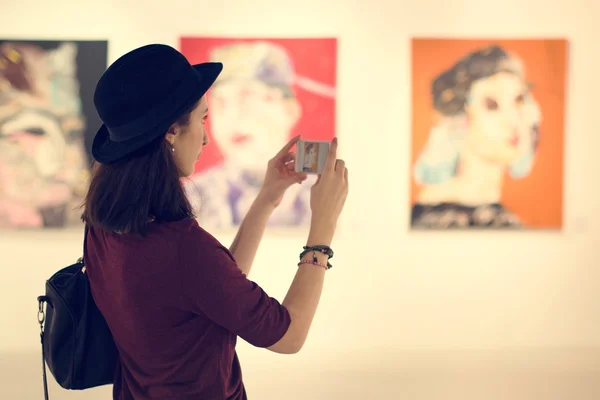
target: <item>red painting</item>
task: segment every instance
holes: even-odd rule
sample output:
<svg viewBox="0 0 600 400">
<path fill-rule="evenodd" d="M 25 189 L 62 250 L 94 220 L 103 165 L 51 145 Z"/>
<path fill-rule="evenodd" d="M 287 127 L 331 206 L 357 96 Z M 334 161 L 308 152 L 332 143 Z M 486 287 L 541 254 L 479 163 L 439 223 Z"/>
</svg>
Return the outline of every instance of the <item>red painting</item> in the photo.
<svg viewBox="0 0 600 400">
<path fill-rule="evenodd" d="M 331 140 L 335 135 L 336 66 L 337 40 L 333 38 L 287 39 L 249 39 L 197 37 L 183 37 L 180 41 L 180 50 L 192 64 L 214 61 L 224 63 L 223 71 L 207 95 L 209 110 L 208 124 L 209 142 L 197 164 L 195 173 L 186 185 L 202 225 L 207 228 L 216 229 L 238 226 L 261 186 L 267 162 L 280 150 L 291 137 L 299 135 L 306 140 Z M 291 188 L 271 218 L 270 225 L 281 226 L 296 226 L 308 224 L 310 217 L 309 196 L 313 178 L 304 183 Z"/>
</svg>

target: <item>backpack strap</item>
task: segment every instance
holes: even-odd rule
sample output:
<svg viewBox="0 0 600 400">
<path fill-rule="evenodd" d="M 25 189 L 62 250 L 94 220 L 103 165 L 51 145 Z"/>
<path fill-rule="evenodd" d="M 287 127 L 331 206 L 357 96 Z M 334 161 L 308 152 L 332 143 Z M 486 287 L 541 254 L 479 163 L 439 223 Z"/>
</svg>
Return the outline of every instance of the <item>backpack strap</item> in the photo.
<svg viewBox="0 0 600 400">
<path fill-rule="evenodd" d="M 39 296 L 38 299 L 39 306 L 38 315 L 38 321 L 40 325 L 40 337 L 42 349 L 43 384 L 44 392 L 44 399 L 47 400 L 49 399 L 48 394 L 47 379 L 46 366 L 44 344 L 44 327 L 45 317 L 44 308 L 44 304 L 47 300 L 47 296 Z"/>
</svg>

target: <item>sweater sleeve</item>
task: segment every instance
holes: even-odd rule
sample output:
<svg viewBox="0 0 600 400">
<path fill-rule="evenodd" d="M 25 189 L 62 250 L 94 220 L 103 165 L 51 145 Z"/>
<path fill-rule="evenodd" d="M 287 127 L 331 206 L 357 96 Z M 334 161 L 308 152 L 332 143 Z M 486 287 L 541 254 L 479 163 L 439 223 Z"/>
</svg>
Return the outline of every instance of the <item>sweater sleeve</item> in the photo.
<svg viewBox="0 0 600 400">
<path fill-rule="evenodd" d="M 195 220 L 182 237 L 179 250 L 181 282 L 183 290 L 182 297 L 191 311 L 205 316 L 214 322 L 256 347 L 269 347 L 281 339 L 288 329 L 292 319 L 287 309 L 275 299 L 271 297 L 258 285 L 246 277 L 238 267 L 232 254 L 214 238 L 197 225 Z"/>
</svg>

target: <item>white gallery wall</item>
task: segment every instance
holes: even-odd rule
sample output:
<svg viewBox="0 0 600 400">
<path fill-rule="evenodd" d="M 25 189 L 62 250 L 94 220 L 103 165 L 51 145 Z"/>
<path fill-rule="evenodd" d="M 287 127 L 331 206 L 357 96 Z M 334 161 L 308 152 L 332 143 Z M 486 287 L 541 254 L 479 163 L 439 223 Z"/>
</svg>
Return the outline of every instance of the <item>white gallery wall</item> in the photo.
<svg viewBox="0 0 600 400">
<path fill-rule="evenodd" d="M 341 154 L 350 169 L 350 193 L 335 242 L 334 268 L 327 274 L 325 290 L 306 348 L 299 355 L 283 357 L 239 343 L 239 350 L 248 380 L 257 376 L 257 371 L 303 365 L 309 370 L 318 371 L 317 362 L 334 364 L 343 358 L 365 354 L 365 366 L 381 355 L 410 352 L 522 349 L 600 349 L 600 181 L 600 113 L 597 106 L 600 89 L 600 2 L 596 0 L 506 0 L 502 2 L 487 0 L 319 0 L 290 1 L 284 0 L 179 0 L 64 1 L 0 0 L 0 37 L 26 39 L 109 39 L 109 62 L 137 46 L 155 42 L 178 46 L 179 36 L 288 37 L 338 37 L 337 131 Z M 515 38 L 567 38 L 569 43 L 564 182 L 564 228 L 561 232 L 545 231 L 410 232 L 409 228 L 410 148 L 411 109 L 410 40 L 412 36 Z M 80 256 L 82 233 L 78 230 L 0 231 L 0 354 L 36 354 L 40 347 L 36 297 L 44 292 L 44 279 Z M 307 231 L 267 231 L 250 278 L 282 301 L 295 271 L 298 254 L 305 242 Z M 40 383 L 39 360 L 35 359 L 32 382 Z M 233 232 L 216 234 L 225 243 L 231 243 Z"/>
</svg>

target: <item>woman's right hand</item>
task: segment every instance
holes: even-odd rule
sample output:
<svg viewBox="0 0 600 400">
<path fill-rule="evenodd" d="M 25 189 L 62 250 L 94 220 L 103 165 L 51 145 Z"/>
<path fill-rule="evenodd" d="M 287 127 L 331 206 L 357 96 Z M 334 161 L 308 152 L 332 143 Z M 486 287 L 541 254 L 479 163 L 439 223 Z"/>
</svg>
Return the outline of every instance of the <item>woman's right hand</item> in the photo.
<svg viewBox="0 0 600 400">
<path fill-rule="evenodd" d="M 344 206 L 348 191 L 348 171 L 343 160 L 337 159 L 338 139 L 334 138 L 330 146 L 327 160 L 324 169 L 311 189 L 311 194 L 310 203 L 312 212 L 311 235 L 312 239 L 322 242 L 314 244 L 329 245 L 334 235 L 338 219 Z"/>
</svg>

